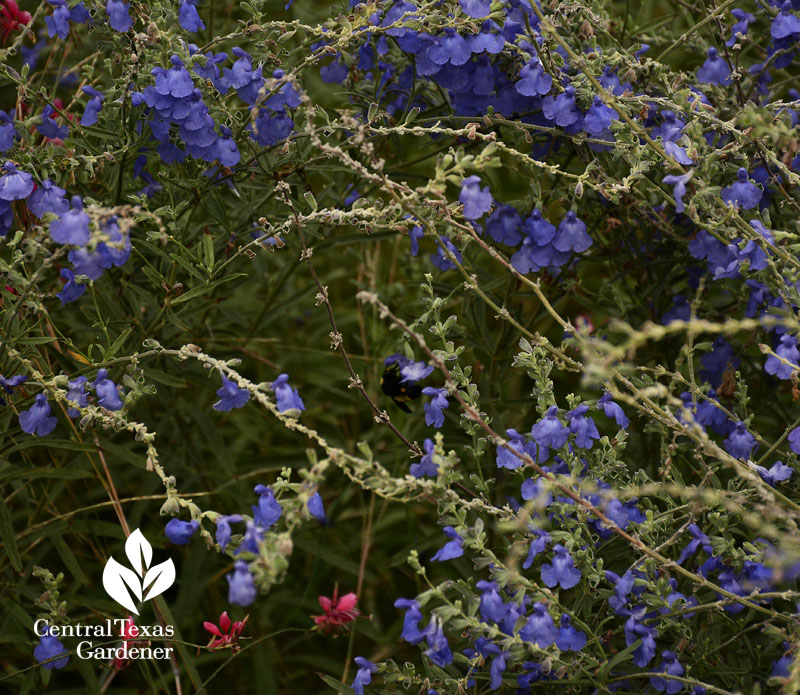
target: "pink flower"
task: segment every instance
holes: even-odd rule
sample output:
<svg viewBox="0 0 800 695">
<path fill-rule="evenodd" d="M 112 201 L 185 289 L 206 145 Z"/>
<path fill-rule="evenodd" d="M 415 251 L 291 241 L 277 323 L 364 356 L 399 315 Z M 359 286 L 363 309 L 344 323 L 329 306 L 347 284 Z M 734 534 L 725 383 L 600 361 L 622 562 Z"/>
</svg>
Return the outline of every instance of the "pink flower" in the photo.
<svg viewBox="0 0 800 695">
<path fill-rule="evenodd" d="M 332 599 L 321 595 L 318 600 L 325 613 L 321 615 L 312 616 L 315 623 L 323 634 L 339 631 L 346 623 L 354 621 L 361 613 L 356 607 L 358 599 L 356 594 L 351 592 L 338 599 L 338 587 L 336 587 Z"/>
<path fill-rule="evenodd" d="M 219 616 L 219 627 L 213 623 L 206 621 L 203 624 L 204 628 L 213 635 L 207 646 L 208 649 L 221 649 L 230 647 L 235 654 L 239 649 L 238 641 L 249 617 L 248 614 L 243 620 L 232 623 L 226 610 Z"/>
</svg>

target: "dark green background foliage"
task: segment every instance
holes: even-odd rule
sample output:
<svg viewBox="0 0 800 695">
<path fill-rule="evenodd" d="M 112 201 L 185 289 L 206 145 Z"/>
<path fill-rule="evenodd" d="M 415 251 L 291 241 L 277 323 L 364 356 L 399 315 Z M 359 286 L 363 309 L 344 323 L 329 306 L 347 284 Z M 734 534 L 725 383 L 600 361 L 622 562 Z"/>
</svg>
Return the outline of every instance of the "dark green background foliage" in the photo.
<svg viewBox="0 0 800 695">
<path fill-rule="evenodd" d="M 611 378 L 627 398 L 620 401 L 634 421 L 628 437 L 600 415 L 595 475 L 623 491 L 657 482 L 712 491 L 709 498 L 651 487 L 640 497 L 652 516 L 641 536 L 655 548 L 690 520 L 706 519 L 705 531 L 726 538 L 731 550 L 759 534 L 740 518 L 765 503 L 744 479 L 684 433 L 648 410 L 642 392 L 659 380 L 665 391 L 650 394 L 665 410 L 676 410 L 674 397 L 694 387 L 698 359 L 728 320 L 741 318 L 748 297 L 740 287 L 696 293 L 697 314 L 717 327 L 654 337 L 631 331 L 661 317 L 686 285 L 688 231 L 672 218 L 671 186 L 659 186 L 658 157 L 621 126 L 616 151 L 594 152 L 569 138 L 553 138 L 554 163 L 574 178 L 529 165 L 518 156 L 553 134 L 500 119 L 477 130 L 496 133 L 505 151 L 467 133 L 471 118 L 453 117 L 443 91 L 421 82 L 414 87 L 423 110 L 389 115 L 379 106 L 371 115 L 369 140 L 389 180 L 427 189 L 401 206 L 388 190 L 321 148 L 320 141 L 368 166 L 371 162 L 347 118 L 379 102 L 375 80 L 323 84 L 316 60 L 299 69 L 326 21 L 332 37 L 346 30 L 346 4 L 299 1 L 286 13 L 278 1 L 236 7 L 215 1 L 199 7 L 208 29 L 193 40 L 218 50 L 241 44 L 266 66 L 294 70 L 307 99 L 297 111 L 291 147 L 256 147 L 247 136 L 248 111 L 237 101 L 207 94 L 211 116 L 232 126 L 245 164 L 215 185 L 196 161 L 167 166 L 151 153 L 146 168 L 164 188 L 153 198 L 139 197 L 142 182 L 132 178 L 133 160 L 144 142 L 129 100 L 115 101 L 131 81 L 140 90 L 181 45 L 172 2 L 139 5 L 156 28 L 154 41 L 142 46 L 99 25 L 46 49 L 41 69 L 26 78 L 15 54 L 0 73 L 0 108 L 26 103 L 36 113 L 56 95 L 69 102 L 74 90 L 52 90 L 59 66 L 85 60 L 80 76 L 108 90 L 98 126 L 72 129 L 67 146 L 44 144 L 27 130 L 13 157 L 18 166 L 106 208 L 136 204 L 131 261 L 94 282 L 80 300 L 62 307 L 55 296 L 59 263 L 29 219 L 24 240 L 0 245 L 4 271 L 21 252 L 0 303 L 0 374 L 28 373 L 31 379 L 0 410 L 0 567 L 0 692 L 50 692 L 175 692 L 175 678 L 167 662 L 138 661 L 105 684 L 109 671 L 74 658 L 67 669 L 46 674 L 34 663 L 32 623 L 51 604 L 33 566 L 64 574 L 59 590 L 66 623 L 92 623 L 123 614 L 102 590 L 102 570 L 108 556 L 121 557 L 125 537 L 119 514 L 152 541 L 158 560 L 173 557 L 179 578 L 163 599 L 185 646 L 178 659 L 184 692 L 277 693 L 331 692 L 331 682 L 353 678 L 352 657 L 419 663 L 417 674 L 442 675 L 399 637 L 403 618 L 392 602 L 430 589 L 406 559 L 414 549 L 425 559 L 443 543 L 441 525 L 456 522 L 440 491 L 389 490 L 360 470 L 350 478 L 331 464 L 319 485 L 331 525 L 309 521 L 292 530 L 290 564 L 284 577 L 247 609 L 228 605 L 226 579 L 233 562 L 196 536 L 187 546 L 170 545 L 163 534 L 164 481 L 147 469 L 146 445 L 97 417 L 85 427 L 66 416 L 66 402 L 51 402 L 60 424 L 48 438 L 22 433 L 17 415 L 56 374 L 94 376 L 103 365 L 128 394 L 124 417 L 154 433 L 160 463 L 185 503 L 224 514 L 249 513 L 255 484 L 273 484 L 283 469 L 308 470 L 311 458 L 331 455 L 255 402 L 227 414 L 213 411 L 220 375 L 201 362 L 158 353 L 190 344 L 224 362 L 255 385 L 287 372 L 307 406 L 298 421 L 344 452 L 378 462 L 400 480 L 415 459 L 354 388 L 340 352 L 331 348 L 330 320 L 306 261 L 293 216 L 313 216 L 302 225 L 314 270 L 326 290 L 345 351 L 370 396 L 411 443 L 433 436 L 417 400 L 406 415 L 380 392 L 384 357 L 405 350 L 417 360 L 430 360 L 417 343 L 356 294 L 369 290 L 441 353 L 462 387 L 475 385 L 474 403 L 496 432 L 530 431 L 550 390 L 563 408 L 567 394 L 592 402 Z M 615 54 L 621 70 L 671 99 L 681 99 L 709 45 L 726 40 L 728 28 L 710 21 L 661 61 L 641 64 L 631 55 L 640 42 L 650 43 L 653 58 L 706 17 L 714 4 L 606 2 L 568 8 L 560 32 L 577 51 L 585 17 L 598 45 Z M 458 201 L 459 179 L 477 172 L 496 198 L 526 212 L 539 205 L 556 222 L 575 207 L 594 242 L 589 254 L 557 275 L 533 278 L 551 306 L 471 239 L 453 204 L 446 214 L 441 200 Z M 772 604 L 785 620 L 711 610 L 671 631 L 693 676 L 736 692 L 759 692 L 785 639 L 797 639 L 792 601 Z M 737 335 L 740 362 L 726 406 L 763 438 L 762 454 L 795 419 L 794 382 L 767 380 L 758 344 L 769 340 L 749 325 Z M 496 468 L 494 442 L 451 400 L 444 427 L 444 449 L 459 456 L 449 488 L 496 509 L 519 495 L 520 473 Z M 610 622 L 601 568 L 623 572 L 635 558 L 624 539 L 611 537 L 589 581 L 567 596 L 570 607 L 597 635 L 590 669 L 624 649 L 619 621 Z M 432 583 L 471 579 L 525 538 L 523 529 L 500 525 L 487 513 L 482 543 L 487 549 L 426 570 Z M 331 596 L 337 584 L 339 592 L 358 591 L 361 617 L 350 632 L 335 639 L 312 630 L 318 595 Z M 405 214 L 414 214 L 464 251 L 463 270 L 438 271 L 428 260 L 437 247 L 428 229 L 418 257 L 410 257 Z M 744 140 L 733 148 L 731 171 L 720 177 L 720 163 L 697 163 L 697 209 L 714 221 L 725 213 L 717 195 L 750 147 Z M 227 609 L 235 620 L 250 615 L 240 655 L 198 650 L 209 639 L 201 624 Z M 758 131 L 771 152 L 786 144 L 767 114 L 725 102 L 719 91 L 720 117 Z M 535 360 L 520 353 L 524 335 L 554 347 L 550 387 Z M 587 349 L 590 335 L 567 339 L 554 314 L 578 326 L 588 323 L 619 352 Z M 596 682 L 573 672 L 564 683 L 542 684 L 542 692 L 591 693 Z M 362 222 L 335 220 L 352 186 L 359 190 Z M 592 189 L 629 178 L 630 188 L 606 204 Z M 775 229 L 794 230 L 795 212 L 774 205 Z M 252 232 L 279 234 L 285 244 L 269 248 L 253 241 Z M 781 486 L 793 515 L 798 497 L 794 479 Z M 797 542 L 789 521 L 770 538 Z M 674 559 L 687 540 L 672 539 L 663 551 Z M 743 63 L 760 54 L 758 43 L 742 47 Z M 699 143 L 705 126 L 697 119 L 688 132 Z M 398 683 L 376 686 L 374 692 L 404 692 Z M 446 11 L 430 9 L 438 25 L 447 24 Z M 451 315 L 458 318 L 445 332 L 434 328 Z M 453 651 L 468 646 L 449 630 Z M 149 603 L 141 622 L 157 622 Z M 480 293 L 464 287 L 474 273 Z M 456 134 L 433 133 L 436 121 Z M 620 101 L 635 116 L 640 103 Z M 444 385 L 438 369 L 427 383 Z M 516 325 L 496 314 L 505 307 Z"/>
</svg>

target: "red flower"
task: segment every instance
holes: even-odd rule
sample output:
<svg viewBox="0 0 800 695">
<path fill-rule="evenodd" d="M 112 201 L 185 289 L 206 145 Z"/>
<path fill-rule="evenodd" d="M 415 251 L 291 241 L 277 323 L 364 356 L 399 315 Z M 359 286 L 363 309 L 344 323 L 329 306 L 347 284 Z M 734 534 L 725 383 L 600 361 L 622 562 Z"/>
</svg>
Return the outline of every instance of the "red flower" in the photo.
<svg viewBox="0 0 800 695">
<path fill-rule="evenodd" d="M 121 637 L 123 638 L 123 642 L 133 641 L 139 634 L 139 629 L 135 624 L 132 616 L 129 616 L 128 618 L 121 628 Z M 116 670 L 120 670 L 130 664 L 130 659 L 115 657 L 113 664 L 113 668 Z M 141 645 L 149 645 L 149 642 L 142 642 Z M 135 646 L 135 642 L 130 646 Z"/>
<path fill-rule="evenodd" d="M 8 41 L 11 34 L 30 22 L 31 18 L 31 14 L 26 11 L 20 11 L 15 0 L 0 0 L 0 44 L 5 45 Z"/>
<path fill-rule="evenodd" d="M 354 621 L 361 613 L 355 607 L 358 599 L 356 594 L 351 592 L 337 599 L 338 587 L 336 587 L 332 599 L 321 595 L 318 600 L 325 613 L 323 615 L 311 616 L 322 634 L 328 634 L 342 629 L 346 623 Z"/>
<path fill-rule="evenodd" d="M 232 623 L 228 615 L 227 610 L 219 616 L 219 627 L 213 623 L 206 621 L 203 624 L 204 628 L 213 635 L 207 646 L 210 649 L 220 649 L 230 647 L 235 654 L 239 649 L 238 640 L 247 622 L 249 615 L 242 620 Z"/>
</svg>

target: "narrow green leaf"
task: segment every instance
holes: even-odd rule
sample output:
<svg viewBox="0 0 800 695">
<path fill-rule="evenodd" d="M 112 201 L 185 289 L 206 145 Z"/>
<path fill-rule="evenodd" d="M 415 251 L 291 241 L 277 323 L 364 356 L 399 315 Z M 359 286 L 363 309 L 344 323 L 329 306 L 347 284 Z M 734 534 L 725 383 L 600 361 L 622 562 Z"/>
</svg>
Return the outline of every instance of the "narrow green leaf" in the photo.
<svg viewBox="0 0 800 695">
<path fill-rule="evenodd" d="M 0 494 L 0 538 L 2 538 L 6 553 L 13 568 L 18 572 L 22 572 L 22 563 L 17 546 L 10 513 L 2 496 Z"/>
</svg>

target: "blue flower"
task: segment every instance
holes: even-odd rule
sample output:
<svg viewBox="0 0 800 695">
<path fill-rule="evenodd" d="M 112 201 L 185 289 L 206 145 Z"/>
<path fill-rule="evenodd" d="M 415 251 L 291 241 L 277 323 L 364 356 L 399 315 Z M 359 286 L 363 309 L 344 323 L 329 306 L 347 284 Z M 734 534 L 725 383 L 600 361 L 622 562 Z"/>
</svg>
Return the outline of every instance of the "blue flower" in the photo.
<svg viewBox="0 0 800 695">
<path fill-rule="evenodd" d="M 550 121 L 554 121 L 556 125 L 564 127 L 579 124 L 582 120 L 582 115 L 575 102 L 575 88 L 569 85 L 562 93 L 555 97 L 551 96 L 545 97 L 542 103 L 542 111 L 545 117 Z"/>
<path fill-rule="evenodd" d="M 29 410 L 19 412 L 19 422 L 23 431 L 29 434 L 43 436 L 49 435 L 54 429 L 57 423 L 57 418 L 50 415 L 51 408 L 45 395 L 40 393 L 35 396 L 34 403 Z"/>
<path fill-rule="evenodd" d="M 800 454 L 800 427 L 795 427 L 789 434 L 787 440 L 789 443 L 791 450 L 796 454 Z"/>
<path fill-rule="evenodd" d="M 431 561 L 445 561 L 463 556 L 463 539 L 455 530 L 452 526 L 445 526 L 443 529 L 444 534 L 451 539 L 441 548 L 437 552 L 431 559 Z"/>
<path fill-rule="evenodd" d="M 480 32 L 466 37 L 469 46 L 472 53 L 478 53 L 485 52 L 489 54 L 496 54 L 501 52 L 505 45 L 505 39 L 501 34 L 492 32 L 499 28 L 492 20 L 488 19 L 482 22 Z"/>
<path fill-rule="evenodd" d="M 424 633 L 418 629 L 419 624 L 423 617 L 421 611 L 420 603 L 415 599 L 407 599 L 399 598 L 394 603 L 395 607 L 406 611 L 404 616 L 403 627 L 401 638 L 413 645 L 419 644 L 424 637 Z"/>
<path fill-rule="evenodd" d="M 800 34 L 800 19 L 792 13 L 793 4 L 790 0 L 786 0 L 781 7 L 781 12 L 772 20 L 771 27 L 771 34 L 774 39 L 779 40 L 790 38 L 794 38 L 795 35 Z"/>
<path fill-rule="evenodd" d="M 487 623 L 499 623 L 504 619 L 506 612 L 506 607 L 498 591 L 498 587 L 496 583 L 487 581 L 477 581 L 476 588 L 482 592 L 480 600 L 479 609 L 482 620 Z"/>
<path fill-rule="evenodd" d="M 531 97 L 547 95 L 552 86 L 553 77 L 545 71 L 543 66 L 537 58 L 533 58 L 521 69 L 519 74 L 520 80 L 514 84 L 515 90 L 521 95 Z"/>
<path fill-rule="evenodd" d="M 229 603 L 242 606 L 247 606 L 253 603 L 256 599 L 257 591 L 253 577 L 246 562 L 239 560 L 234 563 L 234 572 L 226 576 L 229 586 L 228 598 Z"/>
<path fill-rule="evenodd" d="M 665 649 L 662 653 L 662 662 L 658 669 L 660 671 L 673 676 L 683 676 L 685 669 L 678 661 L 675 653 Z M 650 677 L 649 680 L 652 687 L 659 692 L 665 692 L 669 694 L 675 694 L 684 689 L 685 684 L 679 680 L 667 679 L 659 677 Z"/>
<path fill-rule="evenodd" d="M 447 26 L 444 30 L 444 34 L 436 38 L 436 43 L 429 49 L 427 54 L 429 58 L 434 64 L 442 66 L 448 64 L 455 66 L 459 66 L 465 64 L 470 58 L 472 53 L 465 39 L 457 33 L 455 29 Z"/>
<path fill-rule="evenodd" d="M 655 655 L 656 651 L 655 637 L 657 633 L 656 629 L 643 624 L 639 622 L 639 614 L 631 614 L 625 624 L 624 629 L 626 645 L 630 646 L 640 639 L 642 640 L 641 644 L 633 651 L 634 663 L 638 667 L 643 668 L 647 666 Z"/>
<path fill-rule="evenodd" d="M 0 179 L 0 200 L 7 201 L 12 201 L 27 198 L 32 192 L 34 187 L 34 183 L 31 175 L 24 172 L 18 172 L 13 162 L 7 160 L 2 167 L 6 173 Z"/>
<path fill-rule="evenodd" d="M 739 168 L 737 175 L 738 181 L 728 187 L 722 189 L 720 196 L 726 204 L 740 207 L 744 209 L 751 209 L 756 207 L 759 203 L 763 195 L 763 191 L 754 183 L 750 183 L 747 170 L 743 168 Z"/>
<path fill-rule="evenodd" d="M 490 14 L 491 0 L 459 0 L 461 6 L 465 14 L 474 18 L 480 18 L 485 17 Z"/>
<path fill-rule="evenodd" d="M 172 518 L 165 526 L 165 534 L 170 541 L 177 545 L 187 544 L 200 525 L 198 521 L 194 520 L 190 522 L 182 521 L 176 518 Z"/>
<path fill-rule="evenodd" d="M 40 186 L 38 186 L 27 201 L 27 205 L 29 209 L 36 217 L 40 219 L 48 212 L 53 213 L 60 217 L 68 211 L 70 206 L 69 202 L 64 198 L 65 190 L 57 186 L 49 179 L 45 179 Z"/>
<path fill-rule="evenodd" d="M 777 461 L 768 469 L 753 463 L 752 466 L 764 481 L 768 483 L 773 488 L 777 482 L 781 482 L 789 479 L 793 473 L 793 468 L 784 464 L 780 461 Z"/>
<path fill-rule="evenodd" d="M 481 189 L 480 184 L 480 178 L 476 175 L 472 175 L 461 181 L 461 188 L 459 196 L 459 200 L 463 205 L 463 214 L 466 219 L 471 220 L 477 220 L 485 214 L 489 212 L 493 203 L 493 199 L 488 186 Z"/>
<path fill-rule="evenodd" d="M 66 39 L 69 32 L 70 11 L 65 0 L 48 0 L 48 3 L 54 7 L 52 16 L 46 16 L 45 21 L 47 28 L 49 37 L 57 36 L 61 39 Z"/>
<path fill-rule="evenodd" d="M 98 120 L 98 116 L 101 110 L 104 99 L 104 95 L 96 89 L 88 85 L 82 87 L 82 91 L 91 97 L 86 106 L 80 122 L 81 126 L 91 126 L 96 124 Z"/>
<path fill-rule="evenodd" d="M 411 362 L 402 366 L 401 371 L 402 378 L 400 383 L 411 383 L 419 381 L 430 375 L 433 372 L 434 366 L 427 366 L 423 360 L 418 362 Z"/>
<path fill-rule="evenodd" d="M 18 136 L 14 123 L 13 115 L 0 109 L 0 153 L 10 150 Z"/>
<path fill-rule="evenodd" d="M 523 460 L 512 453 L 506 447 L 498 446 L 497 448 L 496 461 L 498 468 L 517 469 L 523 465 Z M 514 429 L 506 429 L 507 442 L 507 446 L 516 451 L 523 453 L 525 445 L 525 438 L 518 432 Z"/>
<path fill-rule="evenodd" d="M 424 632 L 426 641 L 429 647 L 424 653 L 435 664 L 441 668 L 447 667 L 453 660 L 453 655 L 446 637 L 444 634 L 441 619 L 436 617 L 433 617 Z"/>
<path fill-rule="evenodd" d="M 734 429 L 723 442 L 724 449 L 735 458 L 748 459 L 755 446 L 757 446 L 755 438 L 752 434 L 747 431 L 746 426 L 743 422 L 739 421 L 736 425 Z"/>
<path fill-rule="evenodd" d="M 800 352 L 797 347 L 797 339 L 787 333 L 781 336 L 779 345 L 775 351 L 777 356 L 770 354 L 767 358 L 764 367 L 766 373 L 777 376 L 780 380 L 788 380 L 792 378 L 792 375 L 800 369 Z M 792 364 L 789 364 L 778 358 L 782 358 Z"/>
<path fill-rule="evenodd" d="M 49 670 L 56 669 L 60 669 L 67 665 L 69 658 L 67 650 L 57 637 L 51 634 L 49 626 L 47 626 L 40 636 L 40 640 L 34 651 L 35 658 L 41 663 L 49 660 L 64 654 L 63 658 L 50 661 L 42 666 Z"/>
<path fill-rule="evenodd" d="M 531 432 L 533 438 L 540 446 L 555 449 L 559 449 L 565 445 L 569 436 L 569 429 L 561 423 L 557 416 L 558 410 L 558 406 L 551 406 L 547 411 L 543 418 L 533 425 Z"/>
<path fill-rule="evenodd" d="M 364 685 L 371 683 L 373 673 L 377 672 L 377 666 L 366 659 L 359 656 L 354 659 L 355 662 L 359 667 L 353 682 L 352 687 L 357 695 L 364 695 Z"/>
<path fill-rule="evenodd" d="M 231 523 L 237 523 L 243 520 L 240 515 L 222 515 L 216 518 L 216 532 L 215 536 L 216 542 L 220 545 L 223 552 L 225 551 L 227 546 L 231 539 L 232 535 Z"/>
<path fill-rule="evenodd" d="M 440 270 L 445 271 L 456 268 L 456 264 L 451 259 L 450 255 L 451 253 L 460 264 L 463 259 L 462 255 L 451 241 L 445 238 L 442 243 L 437 238 L 437 253 L 429 255 L 431 262 Z M 447 251 L 451 252 L 448 255 Z"/>
<path fill-rule="evenodd" d="M 546 649 L 555 643 L 558 635 L 552 618 L 547 611 L 546 607 L 540 602 L 536 602 L 533 606 L 533 613 L 528 619 L 526 623 L 519 631 L 519 637 L 525 641 L 533 643 L 541 649 Z"/>
<path fill-rule="evenodd" d="M 494 241 L 504 244 L 508 246 L 515 247 L 521 242 L 522 238 L 521 232 L 522 220 L 520 215 L 515 208 L 510 205 L 500 204 L 496 208 L 486 220 L 486 230 Z"/>
<path fill-rule="evenodd" d="M 730 84 L 731 80 L 731 70 L 726 60 L 718 56 L 716 48 L 710 47 L 707 53 L 707 58 L 704 64 L 697 72 L 697 78 L 700 83 L 711 84 L 726 86 Z"/>
<path fill-rule="evenodd" d="M 573 251 L 580 253 L 588 249 L 592 244 L 592 240 L 586 231 L 586 225 L 576 215 L 574 211 L 569 211 L 558 226 L 558 232 L 553 241 L 553 245 L 557 250 L 562 252 Z"/>
<path fill-rule="evenodd" d="M 673 196 L 676 204 L 676 212 L 681 213 L 684 211 L 685 207 L 683 201 L 683 197 L 686 192 L 686 185 L 692 175 L 692 171 L 684 175 L 670 175 L 666 176 L 662 179 L 662 183 L 675 185 L 674 186 Z"/>
<path fill-rule="evenodd" d="M 87 244 L 90 238 L 89 223 L 89 217 L 83 210 L 83 205 L 81 197 L 76 195 L 71 198 L 72 208 L 50 224 L 49 231 L 51 237 L 56 243 L 83 246 Z"/>
<path fill-rule="evenodd" d="M 439 428 L 444 424 L 444 417 L 443 410 L 448 408 L 449 403 L 447 399 L 448 392 L 446 388 L 425 387 L 421 390 L 423 394 L 431 397 L 430 403 L 424 403 L 425 421 L 427 425 Z"/>
<path fill-rule="evenodd" d="M 20 385 L 26 381 L 27 377 L 23 375 L 16 375 L 7 379 L 2 375 L 0 375 L 0 388 L 7 394 L 12 394 L 14 388 Z M 5 405 L 6 401 L 0 395 L 0 405 Z"/>
<path fill-rule="evenodd" d="M 553 547 L 554 554 L 552 564 L 542 564 L 541 573 L 542 580 L 546 586 L 552 588 L 558 585 L 563 589 L 570 589 L 578 583 L 581 577 L 581 571 L 574 567 L 574 561 L 564 545 L 559 544 Z"/>
<path fill-rule="evenodd" d="M 617 113 L 613 108 L 607 106 L 598 96 L 595 96 L 591 105 L 584 117 L 584 129 L 591 135 L 597 136 L 604 135 L 611 135 L 610 128 L 612 121 L 620 119 Z"/>
<path fill-rule="evenodd" d="M 410 474 L 416 478 L 420 478 L 423 476 L 438 477 L 438 465 L 432 460 L 435 452 L 435 446 L 433 440 L 426 438 L 423 443 L 423 447 L 426 452 L 419 463 L 412 463 L 410 467 Z"/>
<path fill-rule="evenodd" d="M 46 138 L 55 140 L 68 138 L 69 128 L 67 122 L 60 126 L 56 124 L 57 113 L 52 105 L 48 104 L 44 108 L 41 115 L 41 119 L 40 123 L 36 125 L 37 131 Z"/>
<path fill-rule="evenodd" d="M 579 448 L 591 449 L 593 445 L 593 440 L 599 439 L 600 435 L 594 422 L 591 417 L 584 416 L 588 410 L 588 405 L 581 405 L 566 414 L 570 431 L 576 435 L 575 443 Z"/>
<path fill-rule="evenodd" d="M 196 32 L 205 29 L 205 25 L 199 16 L 198 12 L 194 4 L 191 0 L 185 0 L 180 4 L 179 11 L 179 25 L 185 30 L 191 32 Z"/>
<path fill-rule="evenodd" d="M 218 411 L 230 412 L 233 409 L 241 408 L 249 401 L 250 393 L 247 389 L 238 388 L 236 384 L 220 372 L 220 376 L 222 381 L 222 386 L 215 392 L 220 400 L 213 404 L 212 408 Z"/>
<path fill-rule="evenodd" d="M 107 409 L 113 411 L 123 408 L 123 403 L 119 396 L 117 385 L 107 377 L 107 370 L 103 368 L 98 371 L 95 381 L 91 385 L 95 390 L 98 397 L 98 404 Z"/>
<path fill-rule="evenodd" d="M 419 240 L 424 236 L 424 232 L 422 226 L 416 225 L 409 230 L 408 234 L 410 241 L 410 252 L 412 256 L 416 256 L 419 251 Z"/>
<path fill-rule="evenodd" d="M 531 532 L 534 536 L 534 539 L 530 545 L 528 554 L 523 564 L 523 569 L 529 569 L 532 565 L 537 555 L 544 552 L 551 541 L 551 537 L 549 533 L 535 528 L 529 527 Z"/>
<path fill-rule="evenodd" d="M 578 652 L 582 650 L 586 644 L 587 638 L 586 634 L 582 631 L 577 629 L 571 625 L 570 618 L 567 614 L 562 614 L 560 621 L 560 626 L 556 640 L 557 647 L 562 651 L 571 651 Z"/>
<path fill-rule="evenodd" d="M 695 524 L 691 522 L 687 528 L 692 538 L 688 545 L 682 550 L 678 560 L 678 564 L 682 564 L 685 560 L 694 554 L 701 545 L 706 553 L 711 554 L 712 552 L 710 538 Z"/>
<path fill-rule="evenodd" d="M 305 410 L 304 404 L 296 388 L 292 388 L 288 383 L 289 375 L 284 373 L 279 376 L 270 386 L 275 394 L 278 410 L 282 413 L 288 411 L 301 411 Z"/>
<path fill-rule="evenodd" d="M 67 394 L 67 399 L 80 407 L 88 407 L 88 397 L 85 391 L 85 386 L 88 379 L 84 376 L 79 376 L 72 380 L 68 381 L 68 386 L 69 390 Z M 72 418 L 80 417 L 80 412 L 77 408 L 71 407 L 67 411 L 67 415 Z"/>
<path fill-rule="evenodd" d="M 104 11 L 109 17 L 110 26 L 116 31 L 121 32 L 127 32 L 131 27 L 133 22 L 129 13 L 130 7 L 130 3 L 119 0 L 108 0 Z"/>
<path fill-rule="evenodd" d="M 67 268 L 60 269 L 60 276 L 66 281 L 61 291 L 55 294 L 60 299 L 62 306 L 79 298 L 86 292 L 86 284 L 76 284 L 74 272 Z"/>
<path fill-rule="evenodd" d="M 319 521 L 323 525 L 327 524 L 327 519 L 322 498 L 319 492 L 317 491 L 307 500 L 307 508 L 310 514 Z"/>
<path fill-rule="evenodd" d="M 259 495 L 257 506 L 251 506 L 254 516 L 254 521 L 256 525 L 267 529 L 276 523 L 280 518 L 282 514 L 282 507 L 275 498 L 272 489 L 267 486 L 260 484 L 254 487 L 254 492 Z"/>
<path fill-rule="evenodd" d="M 726 46 L 731 47 L 738 41 L 737 34 L 744 36 L 748 33 L 749 24 L 754 23 L 756 18 L 755 16 L 740 9 L 736 8 L 731 10 L 731 14 L 738 20 L 733 26 L 731 30 L 731 38 L 726 41 Z"/>
<path fill-rule="evenodd" d="M 626 428 L 629 426 L 630 422 L 622 409 L 617 403 L 612 400 L 611 394 L 606 392 L 598 401 L 597 405 L 607 417 L 614 419 L 619 427 Z"/>
<path fill-rule="evenodd" d="M 493 659 L 490 668 L 490 690 L 497 690 L 502 684 L 502 675 L 507 666 L 507 658 L 512 654 L 507 651 L 503 651 L 493 657 Z"/>
</svg>

